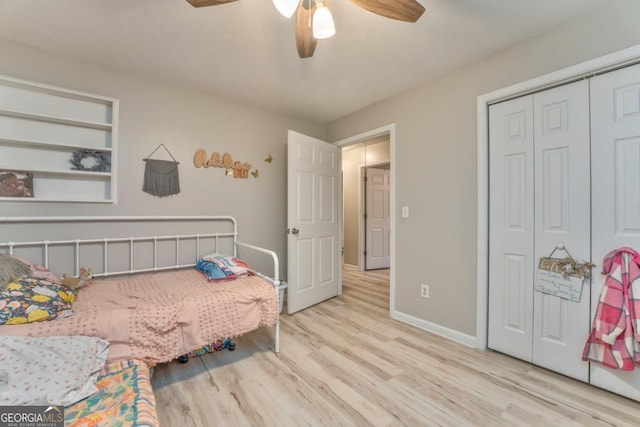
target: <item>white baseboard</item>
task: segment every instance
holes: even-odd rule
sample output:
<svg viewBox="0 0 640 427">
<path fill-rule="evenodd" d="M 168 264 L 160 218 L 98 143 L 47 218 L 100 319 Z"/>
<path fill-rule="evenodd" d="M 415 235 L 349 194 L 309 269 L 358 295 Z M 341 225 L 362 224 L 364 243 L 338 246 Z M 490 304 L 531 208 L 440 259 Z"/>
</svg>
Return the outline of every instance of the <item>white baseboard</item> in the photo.
<svg viewBox="0 0 640 427">
<path fill-rule="evenodd" d="M 465 334 L 458 331 L 447 328 L 437 324 L 432 323 L 398 311 L 393 311 L 392 318 L 394 319 L 426 331 L 453 341 L 472 348 L 475 348 L 476 344 L 476 337 Z"/>
<path fill-rule="evenodd" d="M 359 270 L 359 267 L 356 265 L 345 264 L 347 263 L 343 264 L 343 268 L 351 270 Z"/>
</svg>

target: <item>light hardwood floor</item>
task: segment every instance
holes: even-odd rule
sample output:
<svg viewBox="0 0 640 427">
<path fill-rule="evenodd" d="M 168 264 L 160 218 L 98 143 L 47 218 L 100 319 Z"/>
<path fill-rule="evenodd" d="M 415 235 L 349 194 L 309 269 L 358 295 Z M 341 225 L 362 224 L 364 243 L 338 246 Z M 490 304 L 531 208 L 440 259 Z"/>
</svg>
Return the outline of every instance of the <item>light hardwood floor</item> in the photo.
<svg viewBox="0 0 640 427">
<path fill-rule="evenodd" d="M 640 426 L 640 404 L 498 353 L 477 351 L 390 319 L 388 304 L 388 275 L 383 272 L 360 273 L 345 269 L 343 295 L 294 314 L 281 316 L 281 351 L 278 356 L 272 352 L 272 328 L 260 330 L 236 339 L 236 350 L 209 354 L 184 364 L 174 362 L 157 367 L 152 379 L 161 423 L 164 427 L 214 426 L 567 426 Z"/>
</svg>

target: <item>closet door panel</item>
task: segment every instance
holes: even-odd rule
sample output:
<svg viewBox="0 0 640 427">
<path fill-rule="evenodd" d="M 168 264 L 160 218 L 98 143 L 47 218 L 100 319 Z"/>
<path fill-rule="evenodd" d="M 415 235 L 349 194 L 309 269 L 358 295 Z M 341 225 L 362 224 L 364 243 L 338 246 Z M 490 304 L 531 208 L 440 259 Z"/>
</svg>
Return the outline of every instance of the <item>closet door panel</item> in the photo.
<svg viewBox="0 0 640 427">
<path fill-rule="evenodd" d="M 622 246 L 629 246 L 640 252 L 640 64 L 591 78 L 592 167 L 593 205 L 592 210 L 593 222 L 592 260 L 598 265 L 594 272 L 592 288 L 592 313 L 594 313 L 604 279 L 598 272 L 602 265 L 602 259 L 609 251 Z M 636 400 L 640 400 L 640 370 L 625 372 L 608 369 L 596 363 L 591 363 L 591 384 L 619 393 Z"/>
<path fill-rule="evenodd" d="M 533 261 L 533 125 L 532 116 L 533 100 L 531 95 L 499 104 L 490 107 L 490 207 L 489 322 L 488 345 L 492 349 L 529 361 L 532 355 Z"/>
<path fill-rule="evenodd" d="M 590 260 L 590 199 L 589 94 L 588 81 L 574 83 L 534 94 L 534 114 L 535 238 L 535 265 L 541 257 L 546 257 L 559 245 L 563 245 L 575 259 Z M 535 291 L 533 298 L 533 363 L 583 381 L 588 381 L 588 364 L 581 361 L 581 354 L 589 328 L 590 292 L 586 282 L 580 301 L 576 302 Z M 566 257 L 564 251 L 556 251 L 554 257 Z"/>
</svg>

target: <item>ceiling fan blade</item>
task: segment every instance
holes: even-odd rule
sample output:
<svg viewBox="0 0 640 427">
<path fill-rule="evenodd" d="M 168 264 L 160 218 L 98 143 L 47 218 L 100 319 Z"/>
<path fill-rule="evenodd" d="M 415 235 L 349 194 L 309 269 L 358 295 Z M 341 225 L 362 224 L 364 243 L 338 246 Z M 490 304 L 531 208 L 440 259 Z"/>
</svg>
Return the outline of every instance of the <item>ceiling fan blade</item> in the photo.
<svg viewBox="0 0 640 427">
<path fill-rule="evenodd" d="M 310 20 L 312 17 L 315 10 L 315 3 L 311 10 L 307 9 L 301 4 L 300 4 L 297 10 L 296 21 L 296 29 L 295 31 L 296 45 L 300 58 L 308 58 L 313 56 L 316 47 L 317 41 L 313 36 L 312 28 L 309 24 Z"/>
<path fill-rule="evenodd" d="M 423 6 L 415 0 L 349 0 L 354 4 L 366 10 L 385 17 L 408 22 L 415 22 L 421 17 L 425 10 Z"/>
<path fill-rule="evenodd" d="M 201 7 L 219 5 L 233 2 L 238 0 L 185 0 L 190 4 L 195 7 Z"/>
</svg>

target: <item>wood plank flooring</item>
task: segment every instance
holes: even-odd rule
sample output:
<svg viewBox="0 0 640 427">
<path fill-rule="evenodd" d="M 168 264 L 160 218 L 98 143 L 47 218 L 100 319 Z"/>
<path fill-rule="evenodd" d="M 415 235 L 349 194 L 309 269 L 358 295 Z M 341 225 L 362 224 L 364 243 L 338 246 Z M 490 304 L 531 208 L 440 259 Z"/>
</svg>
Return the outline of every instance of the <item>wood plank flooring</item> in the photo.
<svg viewBox="0 0 640 427">
<path fill-rule="evenodd" d="M 237 338 L 235 352 L 222 351 L 191 360 L 187 365 L 174 362 L 157 367 L 152 380 L 161 424 L 166 427 L 253 426 L 430 426 L 640 426 L 640 404 L 630 400 L 497 353 L 474 350 L 390 319 L 388 271 L 359 273 L 345 269 L 343 295 L 294 314 L 281 316 L 281 351 L 278 356 L 272 352 L 272 328 L 264 329 Z"/>
</svg>

